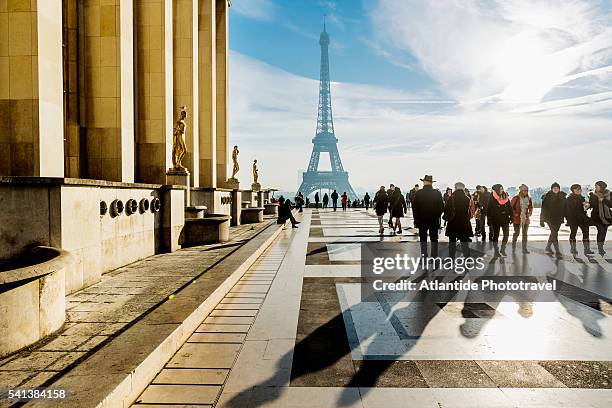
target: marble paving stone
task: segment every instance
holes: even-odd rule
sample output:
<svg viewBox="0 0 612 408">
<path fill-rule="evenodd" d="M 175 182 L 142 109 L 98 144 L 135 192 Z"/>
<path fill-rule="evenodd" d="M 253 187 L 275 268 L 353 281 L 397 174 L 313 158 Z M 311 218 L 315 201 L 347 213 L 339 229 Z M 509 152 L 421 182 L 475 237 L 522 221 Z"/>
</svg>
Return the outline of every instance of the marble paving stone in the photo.
<svg viewBox="0 0 612 408">
<path fill-rule="evenodd" d="M 505 408 L 514 407 L 512 402 L 499 388 L 471 388 L 467 389 L 457 388 L 433 388 L 431 391 L 439 406 L 446 408 L 472 408 L 476 407 L 489 408 Z"/>
<path fill-rule="evenodd" d="M 222 385 L 225 381 L 229 372 L 229 369 L 163 369 L 154 380 L 152 384 L 179 384 L 202 385 Z"/>
<path fill-rule="evenodd" d="M 11 371 L 0 371 L 0 388 L 8 388 L 15 387 L 19 385 L 33 376 L 37 373 L 34 371 L 30 371 L 24 370 L 19 372 Z"/>
<path fill-rule="evenodd" d="M 415 363 L 429 387 L 436 388 L 489 388 L 496 386 L 488 375 L 474 361 L 450 362 L 442 360 L 419 360 Z"/>
<path fill-rule="evenodd" d="M 252 317 L 256 316 L 258 310 L 234 310 L 220 309 L 216 309 L 211 312 L 210 316 L 213 317 Z"/>
<path fill-rule="evenodd" d="M 211 404 L 144 404 L 138 403 L 133 405 L 133 407 L 138 408 L 211 408 L 214 406 Z"/>
<path fill-rule="evenodd" d="M 86 355 L 86 352 L 69 352 L 67 353 L 52 364 L 45 368 L 46 371 L 61 371 L 67 368 L 67 367 Z"/>
<path fill-rule="evenodd" d="M 232 289 L 230 293 L 235 293 L 233 294 L 242 293 L 251 293 L 259 294 L 257 293 L 266 294 L 269 288 L 269 285 L 242 284 L 236 284 Z"/>
<path fill-rule="evenodd" d="M 16 359 L 13 360 L 4 365 L 0 366 L 0 371 L 14 371 L 26 370 L 41 371 L 69 353 L 65 352 L 58 352 L 50 351 L 48 352 L 34 352 L 22 358 Z"/>
<path fill-rule="evenodd" d="M 185 343 L 167 364 L 167 368 L 231 368 L 235 358 L 240 348 L 240 344 L 204 343 Z"/>
<path fill-rule="evenodd" d="M 201 343 L 236 343 L 241 344 L 244 340 L 246 336 L 246 333 L 193 333 L 188 340 L 188 342 Z"/>
<path fill-rule="evenodd" d="M 179 404 L 213 404 L 221 387 L 219 386 L 195 385 L 150 385 L 138 399 L 139 402 L 148 403 Z"/>
<path fill-rule="evenodd" d="M 221 303 L 217 305 L 215 310 L 257 310 L 261 307 L 259 303 L 255 304 L 243 303 Z"/>
<path fill-rule="evenodd" d="M 196 332 L 229 333 L 248 333 L 250 326 L 249 324 L 201 324 L 196 330 Z"/>
<path fill-rule="evenodd" d="M 360 387 L 359 390 L 361 395 L 362 403 L 364 408 L 378 408 L 382 407 L 389 408 L 404 408 L 408 407 L 429 408 L 441 408 L 436 400 L 431 389 L 424 388 L 420 389 L 384 388 L 372 388 Z"/>
<path fill-rule="evenodd" d="M 89 335 L 78 335 L 66 336 L 59 336 L 54 339 L 39 349 L 42 351 L 68 351 L 75 350 L 82 344 L 88 341 L 92 337 Z"/>
<path fill-rule="evenodd" d="M 93 336 L 87 341 L 76 348 L 76 351 L 89 351 L 103 342 L 108 340 L 110 338 L 107 336 L 103 336 L 99 335 L 97 336 Z"/>
<path fill-rule="evenodd" d="M 540 361 L 539 365 L 565 385 L 570 388 L 593 388 L 608 389 L 612 390 L 612 361 L 594 362 L 596 361 Z"/>
<path fill-rule="evenodd" d="M 554 376 L 535 361 L 492 361 L 482 360 L 476 362 L 482 369 L 495 383 L 498 387 L 503 388 L 562 388 L 565 386 L 558 380 Z"/>
<path fill-rule="evenodd" d="M 262 301 L 261 297 L 257 296 L 257 297 L 250 298 L 240 297 L 227 297 L 222 300 L 220 304 L 220 305 L 235 304 L 248 304 L 259 305 L 263 302 Z"/>
<path fill-rule="evenodd" d="M 500 388 L 503 393 L 510 401 L 512 406 L 524 408 L 548 408 L 552 407 L 575 408 L 609 408 L 612 400 L 612 391 L 608 390 L 574 389 L 545 389 L 537 388 L 533 389 L 515 388 Z"/>
<path fill-rule="evenodd" d="M 225 298 L 227 299 L 230 298 L 248 298 L 261 299 L 265 298 L 266 293 L 253 293 L 235 292 L 231 291 L 233 292 L 228 293 Z"/>
<path fill-rule="evenodd" d="M 334 388 L 330 387 L 326 388 L 306 387 L 256 387 L 252 393 L 251 406 L 256 407 L 262 407 L 260 406 L 279 408 L 317 408 L 330 407 L 363 408 L 358 388 L 353 387 L 349 388 Z"/>
<path fill-rule="evenodd" d="M 210 316 L 205 319 L 204 324 L 246 324 L 250 325 L 254 320 L 254 316 L 248 317 L 244 317 L 222 316 Z"/>
</svg>

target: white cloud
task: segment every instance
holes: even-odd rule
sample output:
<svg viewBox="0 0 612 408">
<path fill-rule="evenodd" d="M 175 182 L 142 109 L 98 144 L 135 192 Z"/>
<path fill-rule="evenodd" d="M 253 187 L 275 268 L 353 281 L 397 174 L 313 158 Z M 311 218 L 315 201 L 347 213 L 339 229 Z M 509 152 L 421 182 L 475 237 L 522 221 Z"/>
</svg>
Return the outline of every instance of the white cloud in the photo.
<svg viewBox="0 0 612 408">
<path fill-rule="evenodd" d="M 555 88 L 567 83 L 574 75 L 612 64 L 612 15 L 609 1 L 585 0 L 493 0 L 489 1 L 467 0 L 422 1 L 418 0 L 378 0 L 371 9 L 371 18 L 377 44 L 386 44 L 389 52 L 396 60 L 398 53 L 409 53 L 418 59 L 421 66 L 451 97 L 464 101 L 470 101 L 493 97 L 502 102 L 539 103 Z M 596 75 L 589 78 L 595 87 L 601 83 Z"/>
<path fill-rule="evenodd" d="M 232 2 L 232 9 L 238 13 L 252 19 L 267 21 L 272 20 L 275 13 L 275 7 L 272 0 L 236 0 Z"/>
<path fill-rule="evenodd" d="M 344 166 L 349 172 L 352 184 L 369 188 L 394 181 L 405 187 L 415 183 L 424 173 L 433 173 L 440 182 L 450 184 L 460 179 L 469 184 L 502 182 L 508 184 L 548 185 L 553 179 L 565 184 L 576 182 L 587 183 L 610 174 L 612 169 L 608 156 L 612 148 L 612 117 L 603 115 L 592 115 L 593 111 L 610 109 L 610 94 L 531 105 L 542 108 L 538 110 L 508 105 L 508 109 L 468 109 L 451 101 L 431 104 L 432 95 L 414 94 L 381 87 L 346 83 L 332 83 L 332 94 L 335 129 Z M 233 142 L 241 145 L 241 163 L 250 163 L 256 157 L 260 164 L 261 183 L 287 190 L 297 189 L 297 169 L 306 169 L 312 146 L 311 141 L 315 131 L 319 82 L 289 73 L 233 51 L 230 56 L 230 133 Z"/>
</svg>

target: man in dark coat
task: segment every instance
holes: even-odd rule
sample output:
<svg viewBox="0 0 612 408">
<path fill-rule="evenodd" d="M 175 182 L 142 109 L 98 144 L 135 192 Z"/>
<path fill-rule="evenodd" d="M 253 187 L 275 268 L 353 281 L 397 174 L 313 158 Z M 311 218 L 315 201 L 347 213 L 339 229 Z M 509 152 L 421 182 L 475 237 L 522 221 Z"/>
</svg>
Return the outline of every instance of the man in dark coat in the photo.
<svg viewBox="0 0 612 408">
<path fill-rule="evenodd" d="M 370 197 L 367 191 L 366 193 L 363 200 L 364 206 L 365 204 L 366 211 L 368 211 L 370 206 Z"/>
<path fill-rule="evenodd" d="M 470 252 L 469 243 L 473 234 L 471 222 L 470 199 L 465 193 L 465 185 L 460 182 L 456 182 L 454 191 L 445 202 L 443 219 L 447 222 L 446 229 L 446 234 L 449 238 L 449 256 L 455 258 L 457 239 L 461 242 L 464 257 L 470 257 Z"/>
<path fill-rule="evenodd" d="M 320 193 L 316 192 L 314 197 L 315 203 L 315 208 L 319 209 L 318 208 L 319 202 L 320 201 L 319 194 Z"/>
<path fill-rule="evenodd" d="M 333 211 L 336 211 L 337 209 L 337 203 L 339 196 L 336 190 L 334 190 L 331 194 L 332 203 L 333 209 Z"/>
<path fill-rule="evenodd" d="M 328 206 L 329 201 L 329 197 L 327 193 L 324 193 L 322 201 L 322 208 L 327 208 Z"/>
<path fill-rule="evenodd" d="M 388 197 L 384 186 L 381 186 L 379 190 L 376 194 L 373 201 L 373 206 L 377 215 L 379 223 L 379 234 L 384 234 L 383 218 L 387 211 L 388 205 L 389 207 Z"/>
<path fill-rule="evenodd" d="M 412 208 L 412 203 L 416 194 L 417 191 L 419 191 L 419 186 L 420 185 L 416 184 L 415 185 L 410 191 L 408 194 L 408 198 L 407 203 L 408 207 Z M 413 215 L 413 226 L 417 227 L 416 226 L 414 223 L 414 213 Z"/>
<path fill-rule="evenodd" d="M 480 211 L 479 223 L 481 236 L 483 242 L 486 241 L 487 231 L 487 221 L 486 223 L 488 204 L 489 204 L 490 194 L 486 186 L 480 186 L 479 189 L 478 203 L 477 204 Z M 492 241 L 492 235 L 490 227 L 489 230 L 489 240 Z"/>
<path fill-rule="evenodd" d="M 412 209 L 416 228 L 419 230 L 419 239 L 421 243 L 422 254 L 427 256 L 427 246 L 426 246 L 428 235 L 432 243 L 432 256 L 437 256 L 437 252 L 438 232 L 440 224 L 440 217 L 444 210 L 444 205 L 440 191 L 433 188 L 433 176 L 427 175 L 421 180 L 423 183 L 423 188 L 415 193 L 412 203 Z"/>
<path fill-rule="evenodd" d="M 570 228 L 570 233 L 569 240 L 572 254 L 577 254 L 576 243 L 577 230 L 580 228 L 582 235 L 582 239 L 584 247 L 584 251 L 585 255 L 593 254 L 590 248 L 589 233 L 589 226 L 591 222 L 586 210 L 589 205 L 582 194 L 582 187 L 578 184 L 571 185 L 571 191 L 566 200 L 566 207 L 565 211 L 567 222 Z"/>
<path fill-rule="evenodd" d="M 554 246 L 557 258 L 562 256 L 559 246 L 558 238 L 558 234 L 560 227 L 564 222 L 566 203 L 566 193 L 561 190 L 559 184 L 555 182 L 551 186 L 551 190 L 544 195 L 542 199 L 542 206 L 540 220 L 540 225 L 543 227 L 545 223 L 549 225 L 550 233 L 545 251 L 551 255 L 553 252 L 551 247 Z"/>
<path fill-rule="evenodd" d="M 393 218 L 392 213 L 392 209 L 390 205 L 390 201 L 393 194 L 395 190 L 395 188 L 394 184 L 390 184 L 389 188 L 386 192 L 388 198 L 389 204 L 388 210 L 389 212 L 389 220 L 388 222 L 389 228 L 393 229 L 393 221 L 392 223 Z"/>
</svg>

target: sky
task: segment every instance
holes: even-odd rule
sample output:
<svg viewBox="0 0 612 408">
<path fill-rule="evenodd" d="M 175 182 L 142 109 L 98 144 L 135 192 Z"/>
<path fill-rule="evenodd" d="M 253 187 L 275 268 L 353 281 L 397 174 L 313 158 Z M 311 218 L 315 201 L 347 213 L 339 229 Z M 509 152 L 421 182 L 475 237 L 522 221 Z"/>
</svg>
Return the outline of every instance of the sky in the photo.
<svg viewBox="0 0 612 408">
<path fill-rule="evenodd" d="M 230 143 L 239 145 L 241 167 L 257 158 L 261 184 L 287 191 L 297 190 L 300 173 L 307 168 L 316 127 L 320 54 L 318 40 L 324 16 L 330 39 L 330 72 L 335 131 L 343 164 L 355 189 L 370 191 L 383 184 L 395 183 L 404 189 L 417 183 L 425 174 L 432 174 L 440 187 L 461 181 L 470 186 L 485 184 L 547 186 L 553 182 L 591 184 L 600 179 L 612 181 L 612 0 L 233 0 L 230 10 Z M 329 169 L 329 160 L 322 154 L 321 170 Z"/>
</svg>

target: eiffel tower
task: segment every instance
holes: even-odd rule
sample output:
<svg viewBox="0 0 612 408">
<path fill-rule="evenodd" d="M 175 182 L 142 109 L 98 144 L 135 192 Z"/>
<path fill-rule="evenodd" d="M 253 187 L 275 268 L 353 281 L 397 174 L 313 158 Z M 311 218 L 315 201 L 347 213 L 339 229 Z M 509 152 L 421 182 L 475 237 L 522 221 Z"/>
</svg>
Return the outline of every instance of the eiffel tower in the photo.
<svg viewBox="0 0 612 408">
<path fill-rule="evenodd" d="M 340 195 L 345 191 L 350 199 L 356 199 L 357 195 L 351 186 L 348 179 L 348 172 L 344 170 L 338 150 L 333 124 L 331 100 L 328 48 L 330 41 L 324 22 L 323 31 L 320 36 L 321 56 L 318 113 L 316 135 L 312 140 L 313 148 L 307 171 L 303 173 L 303 179 L 299 190 L 306 196 L 320 189 L 336 189 Z M 319 171 L 318 167 L 321 152 L 329 153 L 331 165 L 331 171 Z"/>
</svg>

